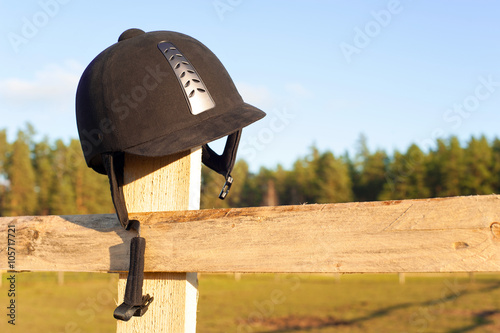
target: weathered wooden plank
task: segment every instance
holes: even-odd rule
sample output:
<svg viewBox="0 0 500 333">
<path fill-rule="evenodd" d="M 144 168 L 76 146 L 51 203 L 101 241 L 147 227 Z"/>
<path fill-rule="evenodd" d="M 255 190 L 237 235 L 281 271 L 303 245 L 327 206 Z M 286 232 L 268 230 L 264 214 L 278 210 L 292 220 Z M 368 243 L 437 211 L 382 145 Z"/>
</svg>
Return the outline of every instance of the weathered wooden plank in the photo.
<svg viewBox="0 0 500 333">
<path fill-rule="evenodd" d="M 395 201 L 229 209 L 135 214 L 142 222 L 142 233 L 147 239 L 146 270 L 152 272 L 171 271 L 224 272 L 433 272 L 500 271 L 500 195 L 479 196 Z M 17 249 L 16 270 L 123 271 L 128 267 L 127 251 L 123 242 L 128 243 L 129 233 L 122 231 L 114 215 L 91 215 L 87 216 L 64 216 L 0 218 L 0 233 L 11 223 L 16 224 Z M 0 269 L 7 269 L 6 236 L 0 239 Z"/>
</svg>

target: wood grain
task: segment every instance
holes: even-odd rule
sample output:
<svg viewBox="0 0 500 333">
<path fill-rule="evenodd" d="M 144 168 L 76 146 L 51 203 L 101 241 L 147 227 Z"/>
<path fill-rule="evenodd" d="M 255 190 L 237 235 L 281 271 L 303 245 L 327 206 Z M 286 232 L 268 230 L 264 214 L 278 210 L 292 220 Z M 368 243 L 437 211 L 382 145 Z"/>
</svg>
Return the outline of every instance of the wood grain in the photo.
<svg viewBox="0 0 500 333">
<path fill-rule="evenodd" d="M 443 272 L 500 271 L 500 195 L 495 195 L 394 201 L 249 208 L 146 213 L 131 214 L 142 221 L 142 235 L 147 238 L 146 270 L 150 272 L 366 272 Z M 127 250 L 123 244 L 130 236 L 120 228 L 114 215 L 89 215 L 83 216 L 16 217 L 0 218 L 0 230 L 4 232 L 9 223 L 16 223 L 17 251 L 16 270 L 125 271 L 128 265 Z M 6 236 L 0 239 L 0 269 L 7 269 Z"/>
<path fill-rule="evenodd" d="M 156 212 L 164 210 L 174 211 L 190 209 L 190 192 L 197 186 L 192 187 L 191 170 L 191 163 L 198 163 L 201 169 L 201 150 L 192 153 L 188 151 L 163 157 L 148 157 L 129 155 L 125 155 L 124 180 L 124 194 L 129 216 L 135 212 Z M 117 321 L 117 332 L 163 332 L 168 333 L 195 332 L 196 324 L 197 292 L 197 280 L 196 273 L 181 273 L 151 272 L 144 275 L 143 294 L 150 294 L 154 299 L 145 315 L 139 318 L 134 317 L 129 322 Z M 128 274 L 122 273 L 119 280 L 118 291 L 118 299 L 123 299 Z M 149 236 L 141 230 L 141 234 L 146 240 L 146 263 L 152 255 Z M 195 196 L 199 198 L 200 187 L 199 176 L 193 175 L 193 179 L 198 182 Z"/>
</svg>

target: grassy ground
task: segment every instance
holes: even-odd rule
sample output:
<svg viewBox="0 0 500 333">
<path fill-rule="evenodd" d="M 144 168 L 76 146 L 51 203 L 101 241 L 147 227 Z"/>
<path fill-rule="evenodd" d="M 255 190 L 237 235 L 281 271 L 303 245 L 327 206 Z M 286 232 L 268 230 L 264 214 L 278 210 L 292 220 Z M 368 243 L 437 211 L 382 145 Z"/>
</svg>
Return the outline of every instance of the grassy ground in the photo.
<svg viewBox="0 0 500 333">
<path fill-rule="evenodd" d="M 467 275 L 407 275 L 405 285 L 399 285 L 397 275 L 342 275 L 339 280 L 333 275 L 295 275 L 253 274 L 243 275 L 240 281 L 236 281 L 232 275 L 214 275 L 202 274 L 200 278 L 198 316 L 198 333 L 235 332 L 386 332 L 444 332 L 451 333 L 474 332 L 500 332 L 500 275 L 488 274 L 477 274 L 473 283 Z M 116 325 L 112 315 L 115 305 L 117 276 L 105 274 L 82 274 L 66 273 L 64 285 L 57 285 L 57 275 L 53 273 L 16 273 L 16 326 L 7 324 L 8 286 L 6 278 L 10 274 L 4 273 L 0 295 L 0 332 L 114 332 Z"/>
<path fill-rule="evenodd" d="M 64 285 L 58 285 L 57 273 L 16 273 L 16 326 L 8 325 L 7 308 L 9 302 L 8 291 L 10 283 L 6 279 L 11 273 L 3 273 L 2 278 L 2 286 L 0 290 L 0 332 L 111 332 L 116 331 L 116 325 L 113 321 L 112 314 L 114 307 L 117 291 L 117 275 L 83 273 L 64 273 Z"/>
<path fill-rule="evenodd" d="M 500 332 L 500 276 L 490 275 L 478 275 L 475 282 L 471 284 L 467 276 L 448 275 L 432 276 L 427 275 L 407 277 L 405 285 L 399 285 L 397 275 L 343 275 L 338 283 L 334 277 L 318 275 L 264 275 L 244 276 L 239 283 L 226 276 L 212 276 L 200 278 L 200 291 L 199 324 L 203 323 L 203 332 L 421 332 Z"/>
</svg>

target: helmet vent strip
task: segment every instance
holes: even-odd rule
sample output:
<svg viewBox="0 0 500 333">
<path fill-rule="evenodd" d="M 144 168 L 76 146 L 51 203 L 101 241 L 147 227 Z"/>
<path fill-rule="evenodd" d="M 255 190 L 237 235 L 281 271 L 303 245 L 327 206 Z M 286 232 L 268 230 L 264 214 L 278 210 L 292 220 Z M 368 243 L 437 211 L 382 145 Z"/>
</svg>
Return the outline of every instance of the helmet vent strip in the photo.
<svg viewBox="0 0 500 333">
<path fill-rule="evenodd" d="M 179 84 L 183 91 L 188 105 L 192 114 L 196 115 L 215 107 L 215 104 L 208 90 L 200 76 L 191 63 L 180 50 L 175 47 L 171 42 L 161 42 L 157 45 L 159 49 L 167 60 L 167 61 L 174 72 Z M 196 90 L 201 93 L 196 94 Z"/>
</svg>

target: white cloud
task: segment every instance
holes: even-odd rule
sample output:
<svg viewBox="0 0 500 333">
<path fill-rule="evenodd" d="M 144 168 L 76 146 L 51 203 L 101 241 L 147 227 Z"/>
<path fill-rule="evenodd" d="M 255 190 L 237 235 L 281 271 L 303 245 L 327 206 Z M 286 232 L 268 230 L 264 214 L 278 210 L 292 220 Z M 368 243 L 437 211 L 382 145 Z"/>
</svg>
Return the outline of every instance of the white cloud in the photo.
<svg viewBox="0 0 500 333">
<path fill-rule="evenodd" d="M 39 108 L 49 108 L 58 111 L 67 111 L 68 106 L 73 107 L 77 84 L 83 71 L 84 67 L 76 61 L 69 60 L 59 64 L 53 63 L 47 65 L 34 73 L 33 77 L 28 79 L 15 78 L 9 78 L 0 80 L 0 95 L 3 101 L 10 106 L 28 108 L 36 105 Z"/>
</svg>

